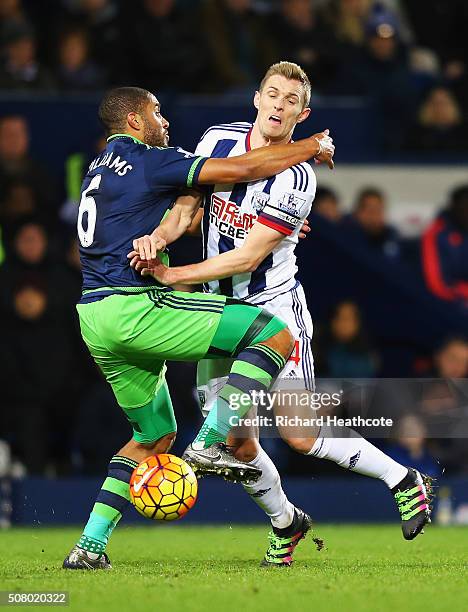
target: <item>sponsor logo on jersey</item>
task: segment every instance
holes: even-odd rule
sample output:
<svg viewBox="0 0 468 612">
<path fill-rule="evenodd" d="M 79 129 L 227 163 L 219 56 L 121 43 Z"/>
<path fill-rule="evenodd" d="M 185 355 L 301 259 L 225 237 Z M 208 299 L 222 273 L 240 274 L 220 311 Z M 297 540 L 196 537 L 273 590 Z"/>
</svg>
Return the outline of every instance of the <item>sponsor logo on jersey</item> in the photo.
<svg viewBox="0 0 468 612">
<path fill-rule="evenodd" d="M 306 200 L 298 197 L 295 193 L 285 193 L 282 198 L 278 202 L 278 207 L 288 213 L 296 216 L 300 216 L 300 211 L 301 207 L 305 204 Z"/>
<path fill-rule="evenodd" d="M 249 231 L 257 219 L 257 215 L 255 214 L 240 212 L 238 205 L 236 203 L 227 201 L 214 194 L 213 193 L 210 208 L 210 223 L 214 224 L 218 229 L 219 233 L 232 238 L 245 239 Z"/>
<path fill-rule="evenodd" d="M 257 213 L 261 212 L 270 199 L 270 195 L 266 193 L 262 192 L 254 192 L 253 196 L 252 197 L 252 205 L 255 210 Z"/>
<path fill-rule="evenodd" d="M 278 208 L 274 207 L 270 205 L 265 205 L 264 213 L 283 221 L 293 227 L 297 227 L 300 221 L 300 217 L 292 215 Z"/>
</svg>

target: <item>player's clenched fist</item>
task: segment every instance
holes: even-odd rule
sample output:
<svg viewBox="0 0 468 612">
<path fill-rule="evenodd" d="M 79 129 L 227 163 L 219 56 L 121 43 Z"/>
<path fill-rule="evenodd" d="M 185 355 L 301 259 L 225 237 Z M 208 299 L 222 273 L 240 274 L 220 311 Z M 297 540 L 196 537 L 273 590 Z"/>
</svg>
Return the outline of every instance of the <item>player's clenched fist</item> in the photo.
<svg viewBox="0 0 468 612">
<path fill-rule="evenodd" d="M 313 135 L 312 138 L 316 140 L 319 146 L 319 151 L 314 157 L 317 163 L 325 162 L 331 170 L 334 168 L 333 155 L 334 157 L 335 147 L 333 143 L 333 139 L 329 135 L 329 130 L 327 129 L 322 132 Z"/>
<path fill-rule="evenodd" d="M 131 267 L 135 267 L 137 260 L 143 260 L 150 261 L 156 259 L 158 251 L 164 251 L 166 247 L 166 240 L 160 236 L 154 231 L 153 234 L 144 236 L 133 240 L 133 248 L 134 250 L 127 254 L 127 258 L 131 259 L 130 264 Z"/>
</svg>

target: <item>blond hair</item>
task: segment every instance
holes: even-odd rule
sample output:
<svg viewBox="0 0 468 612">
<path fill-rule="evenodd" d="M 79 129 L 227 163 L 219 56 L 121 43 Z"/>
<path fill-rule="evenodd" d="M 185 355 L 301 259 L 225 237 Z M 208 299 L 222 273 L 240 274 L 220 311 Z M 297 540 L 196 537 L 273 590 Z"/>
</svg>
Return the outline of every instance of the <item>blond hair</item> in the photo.
<svg viewBox="0 0 468 612">
<path fill-rule="evenodd" d="M 298 81 L 302 84 L 304 93 L 303 100 L 303 109 L 309 106 L 311 95 L 311 87 L 309 79 L 304 70 L 296 63 L 285 61 L 281 61 L 269 67 L 259 86 L 259 91 L 262 91 L 267 81 L 271 76 L 278 75 L 282 76 L 289 80 L 293 80 Z"/>
</svg>

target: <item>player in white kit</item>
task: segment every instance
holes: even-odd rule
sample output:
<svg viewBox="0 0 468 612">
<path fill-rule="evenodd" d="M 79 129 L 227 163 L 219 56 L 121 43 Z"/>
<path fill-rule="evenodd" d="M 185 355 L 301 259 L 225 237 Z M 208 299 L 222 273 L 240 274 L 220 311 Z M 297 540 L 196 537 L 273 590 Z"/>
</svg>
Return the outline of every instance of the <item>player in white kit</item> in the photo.
<svg viewBox="0 0 468 612">
<path fill-rule="evenodd" d="M 235 266 L 236 273 L 228 278 L 208 282 L 209 290 L 262 306 L 285 321 L 295 338 L 295 347 L 289 361 L 275 384 L 275 388 L 280 388 L 282 379 L 304 380 L 306 389 L 313 391 L 313 360 L 311 348 L 312 322 L 302 287 L 295 277 L 297 269 L 295 251 L 300 228 L 310 212 L 316 189 L 316 178 L 310 163 L 303 163 L 267 180 L 233 185 L 216 185 L 205 201 L 205 220 L 203 224 L 205 259 L 243 247 L 250 232 L 256 223 L 254 232 L 250 238 L 252 244 L 250 256 Z M 211 127 L 203 136 L 196 150 L 198 155 L 210 157 L 220 157 L 240 155 L 251 149 L 251 139 L 254 127 L 246 122 Z M 198 379 L 199 394 L 207 411 L 220 385 L 227 379 L 218 375 L 223 372 L 223 363 L 213 370 L 213 360 L 205 360 L 199 364 Z M 229 373 L 229 363 L 224 365 L 224 374 Z"/>
<path fill-rule="evenodd" d="M 295 389 L 314 390 L 313 362 L 311 350 L 312 324 L 303 289 L 295 278 L 297 269 L 294 251 L 302 224 L 310 211 L 316 190 L 316 178 L 311 164 L 303 163 L 267 180 L 233 185 L 216 185 L 205 199 L 203 222 L 205 262 L 168 269 L 157 260 L 133 264 L 144 273 L 150 273 L 165 285 L 208 283 L 211 291 L 262 306 L 272 314 L 280 316 L 288 325 L 297 342 L 290 359 L 276 382 L 276 388 L 285 388 L 290 380 L 295 381 Z M 198 155 L 220 157 L 239 155 L 252 148 L 289 142 L 295 126 L 309 117 L 310 83 L 303 70 L 295 64 L 280 61 L 269 69 L 255 95 L 254 104 L 258 111 L 254 124 L 238 123 L 218 125 L 208 129 L 202 137 L 196 151 Z M 301 453 L 331 460 L 349 470 L 383 480 L 392 491 L 400 512 L 403 534 L 406 539 L 414 539 L 430 519 L 428 494 L 420 473 L 397 463 L 352 430 L 323 428 L 318 432 L 292 435 L 287 430 L 281 434 L 291 447 Z M 236 457 L 262 470 L 262 476 L 256 483 L 243 486 L 271 520 L 270 546 L 265 557 L 265 564 L 289 565 L 296 545 L 310 528 L 309 517 L 290 503 L 282 489 L 278 471 L 255 437 L 237 437 L 232 433 L 228 441 L 235 450 Z M 199 363 L 198 386 L 205 414 L 211 409 L 213 396 L 229 372 L 230 364 L 206 360 Z M 162 225 L 153 234 L 135 241 L 135 252 L 142 253 L 151 240 L 163 238 L 170 243 Z M 323 149 L 333 146 L 327 130 L 320 138 Z"/>
</svg>

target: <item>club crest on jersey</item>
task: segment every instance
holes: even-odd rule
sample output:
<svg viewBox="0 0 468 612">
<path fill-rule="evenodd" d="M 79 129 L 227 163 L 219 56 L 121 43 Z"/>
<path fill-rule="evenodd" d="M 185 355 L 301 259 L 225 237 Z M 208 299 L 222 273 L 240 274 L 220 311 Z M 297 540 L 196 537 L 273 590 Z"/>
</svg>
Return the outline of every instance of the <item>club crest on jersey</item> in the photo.
<svg viewBox="0 0 468 612">
<path fill-rule="evenodd" d="M 184 155 L 184 158 L 192 158 L 196 156 L 192 153 L 180 147 L 176 147 L 176 150 L 180 153 Z"/>
<path fill-rule="evenodd" d="M 299 212 L 302 206 L 305 204 L 306 200 L 298 197 L 296 194 L 290 193 L 285 193 L 282 198 L 278 202 L 278 207 L 283 210 L 292 215 L 299 216 Z"/>
<path fill-rule="evenodd" d="M 255 214 L 240 212 L 238 205 L 234 202 L 226 201 L 213 193 L 210 208 L 210 223 L 214 224 L 220 233 L 231 238 L 245 239 L 249 231 L 257 219 L 257 215 Z"/>
<path fill-rule="evenodd" d="M 261 212 L 270 199 L 270 195 L 266 193 L 262 192 L 254 192 L 253 196 L 252 197 L 252 205 L 255 210 L 257 213 Z"/>
</svg>

